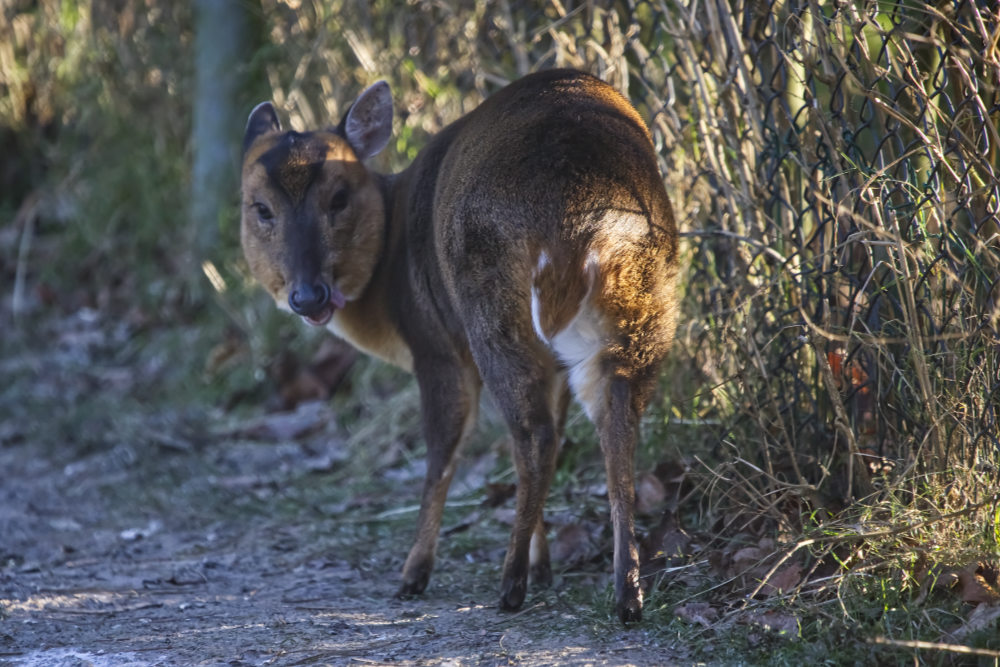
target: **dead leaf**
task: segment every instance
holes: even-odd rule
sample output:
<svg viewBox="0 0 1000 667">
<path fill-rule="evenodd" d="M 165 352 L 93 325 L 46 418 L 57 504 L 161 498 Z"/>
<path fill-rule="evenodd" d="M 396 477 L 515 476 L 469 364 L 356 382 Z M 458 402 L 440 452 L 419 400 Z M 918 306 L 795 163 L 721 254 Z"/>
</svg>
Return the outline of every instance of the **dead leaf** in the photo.
<svg viewBox="0 0 1000 667">
<path fill-rule="evenodd" d="M 770 596 L 789 592 L 801 584 L 802 578 L 802 567 L 797 563 L 792 563 L 778 569 L 771 577 L 766 580 L 761 588 L 762 595 Z"/>
<path fill-rule="evenodd" d="M 332 413 L 329 408 L 324 402 L 315 401 L 301 405 L 293 412 L 286 412 L 269 414 L 253 420 L 236 431 L 238 436 L 256 440 L 273 441 L 283 441 L 294 440 L 320 429 L 329 421 L 333 419 Z"/>
<path fill-rule="evenodd" d="M 314 473 L 321 473 L 330 472 L 348 460 L 350 456 L 345 452 L 327 452 L 322 454 L 305 459 L 302 463 L 303 467 L 308 471 Z"/>
<path fill-rule="evenodd" d="M 655 474 L 647 472 L 640 475 L 636 487 L 636 510 L 639 514 L 650 515 L 655 513 L 662 508 L 666 497 L 666 490 L 663 484 Z"/>
<path fill-rule="evenodd" d="M 763 550 L 757 547 L 745 547 L 736 551 L 732 556 L 732 568 L 736 574 L 743 572 L 751 568 L 758 566 L 766 554 Z"/>
<path fill-rule="evenodd" d="M 182 567 L 175 570 L 172 575 L 166 582 L 178 586 L 189 586 L 205 584 L 208 580 L 204 573 L 200 570 L 193 567 Z"/>
<path fill-rule="evenodd" d="M 282 383 L 279 391 L 281 408 L 287 410 L 292 409 L 305 402 L 319 400 L 327 400 L 331 395 L 327 387 L 313 374 L 307 369 L 301 369 L 286 381 Z"/>
<path fill-rule="evenodd" d="M 710 567 L 717 575 L 726 576 L 731 576 L 732 555 L 728 551 L 721 549 L 711 549 L 706 551 L 705 555 Z"/>
<path fill-rule="evenodd" d="M 303 364 L 292 352 L 285 351 L 278 355 L 268 371 L 278 386 L 281 408 L 288 410 L 308 401 L 325 400 L 332 396 L 343 380 L 347 372 L 358 356 L 357 351 L 349 345 L 335 338 L 326 338 L 312 358 L 307 364 Z"/>
<path fill-rule="evenodd" d="M 678 528 L 664 534 L 661 543 L 662 552 L 665 557 L 674 561 L 687 558 L 690 554 L 691 537 L 685 532 Z"/>
<path fill-rule="evenodd" d="M 482 511 L 477 509 L 471 512 L 455 524 L 449 527 L 443 528 L 441 534 L 444 536 L 448 536 L 465 531 L 481 521 L 482 515 Z"/>
<path fill-rule="evenodd" d="M 483 487 L 484 493 L 484 498 L 480 506 L 487 508 L 495 508 L 502 505 L 516 494 L 516 485 L 512 483 L 505 484 L 501 483 L 488 483 Z"/>
<path fill-rule="evenodd" d="M 550 546 L 550 552 L 553 559 L 564 565 L 578 564 L 587 561 L 596 554 L 596 547 L 587 528 L 578 523 L 571 523 L 560 528 Z"/>
<path fill-rule="evenodd" d="M 338 338 L 325 338 L 310 362 L 308 369 L 316 375 L 331 394 L 335 392 L 343 380 L 351 366 L 359 356 L 357 350 L 347 343 Z"/>
<path fill-rule="evenodd" d="M 784 635 L 794 636 L 798 636 L 799 630 L 799 621 L 797 617 L 793 615 L 785 613 L 773 611 L 768 611 L 761 613 L 750 612 L 747 618 L 743 619 L 742 622 L 761 627 L 769 631 Z"/>
<path fill-rule="evenodd" d="M 996 572 L 985 563 L 979 562 L 970 564 L 954 573 L 957 581 L 959 595 L 962 601 L 971 604 L 979 604 L 984 603 L 989 604 L 1000 601 L 1000 592 L 997 588 Z M 992 582 L 986 579 L 992 575 Z"/>
<path fill-rule="evenodd" d="M 668 509 L 664 511 L 657 526 L 652 529 L 649 534 L 640 544 L 641 561 L 646 568 L 653 566 L 655 561 L 661 561 L 655 564 L 659 567 L 669 564 L 677 564 L 690 555 L 691 538 L 680 526 L 674 513 Z"/>
<path fill-rule="evenodd" d="M 990 585 L 994 589 L 1000 588 L 1000 561 L 979 561 L 977 569 L 977 573 L 981 575 Z"/>
<path fill-rule="evenodd" d="M 494 451 L 489 451 L 473 457 L 463 457 L 463 463 L 456 473 L 451 487 L 461 493 L 481 492 L 490 484 L 489 480 L 497 466 L 498 453 Z"/>
<path fill-rule="evenodd" d="M 674 615 L 688 623 L 701 625 L 705 627 L 709 627 L 721 617 L 718 609 L 712 607 L 709 603 L 699 602 L 693 602 L 678 606 L 674 610 Z"/>
<path fill-rule="evenodd" d="M 642 540 L 640 545 L 645 554 L 642 559 L 646 560 L 656 557 L 660 552 L 664 535 L 668 532 L 679 529 L 679 523 L 674 512 L 667 508 L 661 513 L 659 521 L 649 532 L 646 537 Z"/>
<path fill-rule="evenodd" d="M 995 562 L 977 561 L 968 564 L 962 568 L 944 569 L 940 563 L 929 567 L 923 562 L 913 575 L 921 590 L 913 602 L 921 605 L 932 591 L 948 590 L 956 592 L 963 602 L 971 604 L 989 604 L 1000 602 L 1000 584 L 997 579 L 1000 572 Z"/>
<path fill-rule="evenodd" d="M 688 466 L 677 459 L 659 462 L 654 470 L 655 475 L 662 484 L 665 490 L 665 501 L 668 509 L 676 511 L 679 500 L 685 488 L 687 481 Z"/>
<path fill-rule="evenodd" d="M 606 498 L 608 493 L 608 488 L 606 482 L 598 482 L 587 487 L 586 492 L 589 496 L 600 498 Z"/>
<path fill-rule="evenodd" d="M 494 510 L 493 515 L 493 519 L 504 525 L 512 526 L 516 515 L 516 510 L 511 507 L 499 507 Z"/>
<path fill-rule="evenodd" d="M 119 532 L 119 537 L 125 541 L 134 541 L 147 538 L 160 531 L 162 527 L 162 522 L 156 519 L 151 519 L 145 527 L 138 527 L 126 529 Z"/>
</svg>

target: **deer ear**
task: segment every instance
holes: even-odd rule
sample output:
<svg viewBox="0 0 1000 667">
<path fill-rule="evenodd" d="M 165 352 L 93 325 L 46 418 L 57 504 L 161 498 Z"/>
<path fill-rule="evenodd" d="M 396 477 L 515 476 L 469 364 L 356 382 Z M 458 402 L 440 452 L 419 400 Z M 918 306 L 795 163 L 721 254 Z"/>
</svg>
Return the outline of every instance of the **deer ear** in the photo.
<svg viewBox="0 0 1000 667">
<path fill-rule="evenodd" d="M 256 138 L 269 133 L 281 131 L 280 123 L 273 105 L 271 102 L 263 102 L 255 107 L 250 114 L 247 123 L 243 144 L 244 153 L 250 147 Z"/>
<path fill-rule="evenodd" d="M 359 158 L 364 159 L 374 156 L 386 146 L 391 136 L 392 127 L 393 107 L 391 92 L 388 84 L 384 81 L 378 81 L 363 91 L 348 111 L 340 125 L 340 130 Z"/>
</svg>

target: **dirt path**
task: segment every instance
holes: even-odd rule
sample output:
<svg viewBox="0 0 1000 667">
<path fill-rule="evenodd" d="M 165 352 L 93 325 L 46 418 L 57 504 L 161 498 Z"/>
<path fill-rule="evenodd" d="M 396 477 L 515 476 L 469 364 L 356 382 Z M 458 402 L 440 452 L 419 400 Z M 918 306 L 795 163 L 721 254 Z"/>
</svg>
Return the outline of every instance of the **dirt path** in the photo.
<svg viewBox="0 0 1000 667">
<path fill-rule="evenodd" d="M 482 509 L 482 462 L 468 461 L 453 492 L 438 567 L 426 596 L 402 602 L 393 598 L 402 559 L 409 544 L 422 470 L 420 458 L 393 457 L 359 472 L 327 403 L 307 404 L 294 414 L 240 420 L 212 411 L 148 408 L 130 398 L 138 369 L 82 359 L 54 370 L 58 354 L 4 361 L 4 370 L 23 384 L 3 395 L 6 414 L 17 397 L 34 402 L 29 419 L 4 418 L 0 437 L 0 665 L 288 665 L 311 664 L 494 665 L 674 664 L 678 654 L 642 628 L 625 630 L 595 612 L 592 602 L 605 594 L 604 564 L 560 576 L 554 589 L 530 596 L 521 613 L 500 614 L 495 601 L 510 508 Z M 43 407 L 65 412 L 45 418 Z"/>
</svg>

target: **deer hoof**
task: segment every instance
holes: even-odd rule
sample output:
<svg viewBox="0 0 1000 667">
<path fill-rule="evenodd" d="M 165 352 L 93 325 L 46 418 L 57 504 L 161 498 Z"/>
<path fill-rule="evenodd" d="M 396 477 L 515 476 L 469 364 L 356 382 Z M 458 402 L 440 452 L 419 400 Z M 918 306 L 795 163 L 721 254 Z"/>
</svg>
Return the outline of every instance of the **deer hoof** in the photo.
<svg viewBox="0 0 1000 667">
<path fill-rule="evenodd" d="M 513 580 L 505 582 L 502 588 L 500 603 L 501 609 L 505 611 L 513 611 L 519 609 L 523 604 L 526 594 L 526 582 L 523 578 L 519 580 Z"/>
</svg>

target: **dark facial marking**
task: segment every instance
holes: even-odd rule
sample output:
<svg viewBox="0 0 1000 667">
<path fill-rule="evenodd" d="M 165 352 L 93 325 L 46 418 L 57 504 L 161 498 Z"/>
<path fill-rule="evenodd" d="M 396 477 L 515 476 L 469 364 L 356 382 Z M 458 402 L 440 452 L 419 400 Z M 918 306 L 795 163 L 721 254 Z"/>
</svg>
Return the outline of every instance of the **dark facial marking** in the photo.
<svg viewBox="0 0 1000 667">
<path fill-rule="evenodd" d="M 260 161 L 265 168 L 270 179 L 281 187 L 293 202 L 297 204 L 302 201 L 308 188 L 318 176 L 326 155 L 326 146 L 319 142 L 311 141 L 311 135 L 294 132 L 288 132 L 269 150 L 261 156 Z"/>
</svg>

